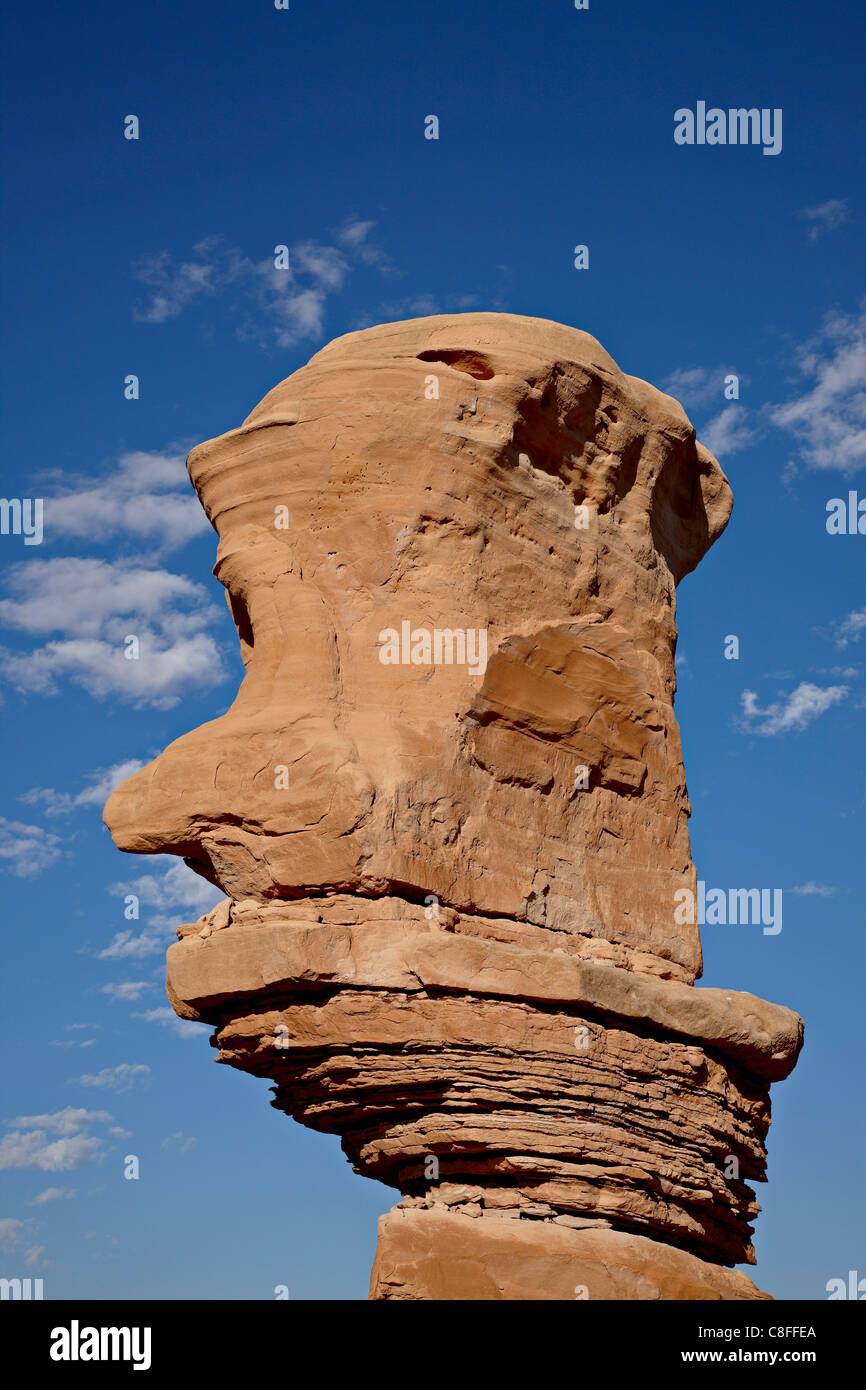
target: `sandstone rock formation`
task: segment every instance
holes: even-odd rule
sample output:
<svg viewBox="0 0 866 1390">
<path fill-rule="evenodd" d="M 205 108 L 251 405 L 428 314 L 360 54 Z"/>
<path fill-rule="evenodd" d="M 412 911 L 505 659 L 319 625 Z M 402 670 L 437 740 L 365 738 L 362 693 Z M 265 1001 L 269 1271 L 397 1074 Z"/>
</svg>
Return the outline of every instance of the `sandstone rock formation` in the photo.
<svg viewBox="0 0 866 1390">
<path fill-rule="evenodd" d="M 384 325 L 338 338 L 267 395 L 240 428 L 192 450 L 189 475 L 220 538 L 216 564 L 238 631 L 247 675 L 228 714 L 184 736 L 112 795 L 105 818 L 120 849 L 178 854 L 228 895 L 168 951 L 168 996 L 179 1015 L 212 1023 L 220 1060 L 272 1081 L 276 1106 L 313 1128 L 338 1134 L 355 1169 L 398 1188 L 403 1200 L 382 1222 L 370 1296 L 392 1298 L 603 1298 L 757 1298 L 754 1284 L 723 1266 L 753 1261 L 751 1223 L 758 1210 L 750 1183 L 764 1180 L 770 1083 L 792 1070 L 803 1038 L 798 1016 L 747 994 L 693 987 L 702 967 L 698 928 L 676 911 L 680 889 L 695 889 L 679 731 L 674 715 L 676 586 L 725 528 L 732 502 L 727 480 L 675 401 L 622 371 L 591 336 L 547 321 L 485 312 Z"/>
</svg>

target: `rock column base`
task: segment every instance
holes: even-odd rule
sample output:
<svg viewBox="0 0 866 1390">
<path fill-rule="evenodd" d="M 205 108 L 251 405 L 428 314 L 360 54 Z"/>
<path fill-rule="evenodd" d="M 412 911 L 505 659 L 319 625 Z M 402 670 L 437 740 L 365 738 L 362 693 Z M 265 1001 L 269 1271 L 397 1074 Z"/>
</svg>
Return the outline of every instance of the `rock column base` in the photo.
<svg viewBox="0 0 866 1390">
<path fill-rule="evenodd" d="M 459 1301 L 530 1300 L 768 1300 L 771 1296 L 759 1290 L 745 1274 L 717 1265 L 655 1240 L 608 1229 L 573 1229 L 552 1223 L 489 1216 L 475 1217 L 428 1209 L 397 1208 L 380 1217 L 377 1252 L 371 1276 L 369 1299 Z"/>
</svg>

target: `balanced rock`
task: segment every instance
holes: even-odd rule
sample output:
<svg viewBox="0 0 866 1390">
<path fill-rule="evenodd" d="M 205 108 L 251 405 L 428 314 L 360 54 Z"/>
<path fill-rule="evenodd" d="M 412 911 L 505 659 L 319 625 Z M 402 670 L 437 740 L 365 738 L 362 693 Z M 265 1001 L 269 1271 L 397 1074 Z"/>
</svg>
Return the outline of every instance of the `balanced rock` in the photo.
<svg viewBox="0 0 866 1390">
<path fill-rule="evenodd" d="M 276 1106 L 313 1128 L 338 1134 L 356 1170 L 397 1187 L 403 1199 L 383 1222 L 370 1296 L 381 1298 L 562 1298 L 578 1286 L 597 1298 L 761 1298 L 732 1264 L 754 1261 L 751 1224 L 758 1210 L 750 1184 L 765 1178 L 770 1083 L 791 1071 L 803 1039 L 798 1015 L 744 993 L 694 987 L 702 967 L 698 929 L 677 906 L 696 887 L 675 696 L 676 587 L 724 529 L 732 507 L 729 484 L 676 401 L 621 371 L 592 336 L 548 321 L 482 312 L 384 325 L 337 338 L 267 396 L 240 427 L 191 451 L 188 471 L 219 538 L 216 568 L 236 624 L 247 674 L 228 713 L 181 738 L 113 793 L 105 818 L 120 849 L 180 855 L 228 896 L 207 919 L 181 927 L 168 955 L 168 996 L 179 1015 L 213 1024 L 219 1059 L 273 1082 Z"/>
</svg>

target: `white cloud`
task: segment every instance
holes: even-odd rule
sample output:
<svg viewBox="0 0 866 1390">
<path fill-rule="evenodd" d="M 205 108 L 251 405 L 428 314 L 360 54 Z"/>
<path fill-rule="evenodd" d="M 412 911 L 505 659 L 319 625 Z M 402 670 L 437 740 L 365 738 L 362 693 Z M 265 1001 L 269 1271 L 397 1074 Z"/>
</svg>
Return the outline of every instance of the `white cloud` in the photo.
<svg viewBox="0 0 866 1390">
<path fill-rule="evenodd" d="M 109 948 L 99 953 L 100 958 L 115 958 L 151 954 L 163 945 L 162 929 L 177 928 L 179 915 L 186 914 L 184 920 L 195 921 L 224 899 L 224 893 L 192 870 L 179 858 L 168 855 L 154 856 L 155 865 L 160 872 L 151 872 L 111 886 L 109 893 L 125 898 L 132 894 L 138 897 L 140 905 L 151 910 L 141 936 L 135 938 L 131 931 L 118 932 Z M 151 937 L 155 944 L 149 945 Z"/>
<path fill-rule="evenodd" d="M 137 1001 L 142 993 L 154 988 L 152 982 L 142 981 L 129 981 L 120 983 L 109 983 L 101 987 L 101 992 L 105 994 L 110 998 L 117 1001 Z"/>
<path fill-rule="evenodd" d="M 182 1038 L 200 1037 L 203 1025 L 194 1021 L 179 1018 L 170 1007 L 165 1006 L 146 1011 L 142 1013 L 134 1013 L 134 1017 L 169 1028 Z"/>
<path fill-rule="evenodd" d="M 166 1148 L 174 1146 L 178 1148 L 181 1152 L 187 1152 L 191 1150 L 197 1142 L 196 1138 L 185 1135 L 183 1131 L 178 1131 L 163 1140 L 161 1147 Z"/>
<path fill-rule="evenodd" d="M 33 788 L 19 798 L 22 802 L 32 805 L 43 805 L 45 813 L 49 817 L 68 813 L 82 807 L 96 806 L 101 810 L 115 788 L 146 764 L 141 761 L 132 759 L 108 768 L 96 770 L 90 774 L 88 784 L 75 795 L 48 788 Z"/>
<path fill-rule="evenodd" d="M 108 946 L 96 954 L 96 959 L 139 959 L 160 952 L 164 952 L 166 947 L 166 929 L 159 930 L 149 927 L 137 933 L 127 930 L 117 932 Z"/>
<path fill-rule="evenodd" d="M 61 838 L 41 828 L 0 817 L 0 869 L 5 868 L 17 877 L 30 877 L 53 865 L 62 855 Z"/>
<path fill-rule="evenodd" d="M 182 454 L 140 451 L 121 454 L 114 471 L 98 480 L 85 479 L 61 492 L 46 496 L 44 502 L 44 529 L 49 540 L 58 535 L 82 538 L 99 543 L 123 534 L 147 542 L 149 553 L 156 554 L 175 548 L 212 529 L 190 483 Z"/>
<path fill-rule="evenodd" d="M 335 239 L 346 251 L 348 255 L 366 265 L 373 266 L 385 274 L 400 274 L 395 269 L 389 256 L 376 244 L 369 240 L 370 234 L 377 225 L 375 221 L 352 217 L 347 219 L 335 234 Z"/>
<path fill-rule="evenodd" d="M 74 1023 L 63 1025 L 63 1030 L 67 1032 L 90 1031 L 97 1031 L 103 1026 L 99 1024 Z M 80 1047 L 89 1047 L 94 1045 L 96 1041 L 93 1037 L 81 1041 L 75 1040 L 52 1041 L 51 1046 Z"/>
<path fill-rule="evenodd" d="M 355 217 L 348 219 L 329 242 L 306 239 L 289 246 L 289 267 L 276 269 L 273 254 L 255 261 L 217 236 L 205 238 L 194 247 L 190 258 L 179 262 L 167 251 L 141 257 L 133 266 L 133 276 L 148 288 L 148 298 L 134 308 L 134 318 L 157 325 L 176 318 L 194 301 L 218 294 L 226 298 L 228 310 L 238 319 L 240 336 L 259 337 L 262 317 L 269 319 L 271 336 L 279 346 L 290 346 L 301 339 L 322 336 L 327 299 L 342 290 L 353 267 L 359 263 L 388 270 L 388 257 L 368 240 L 375 223 Z"/>
<path fill-rule="evenodd" d="M 147 873 L 127 882 L 115 884 L 109 891 L 114 895 L 136 894 L 142 904 L 159 909 L 163 915 L 180 907 L 195 910 L 198 916 L 208 911 L 225 897 L 224 893 L 192 870 L 179 858 L 170 855 L 154 856 L 153 862 L 164 871 L 160 874 Z"/>
<path fill-rule="evenodd" d="M 358 314 L 351 324 L 352 330 L 359 330 L 385 322 L 396 321 L 412 317 L 422 317 L 447 313 L 461 313 L 482 307 L 489 310 L 504 311 L 507 306 L 497 297 L 484 299 L 476 294 L 449 294 L 440 298 L 427 293 L 417 293 L 400 299 L 380 303 L 375 311 Z"/>
<path fill-rule="evenodd" d="M 851 215 L 847 200 L 836 198 L 803 210 L 799 215 L 812 223 L 809 229 L 808 236 L 810 241 L 816 241 L 822 231 L 833 230 L 837 229 L 850 219 Z"/>
<path fill-rule="evenodd" d="M 765 709 L 759 708 L 757 693 L 747 690 L 743 691 L 741 698 L 744 718 L 743 727 L 749 731 L 769 736 L 796 730 L 801 731 L 833 705 L 847 697 L 848 686 L 820 687 L 808 682 L 803 682 L 783 701 L 773 703 Z"/>
<path fill-rule="evenodd" d="M 26 1250 L 25 1255 L 25 1265 L 32 1268 L 39 1262 L 45 1251 L 45 1245 L 33 1245 Z"/>
<path fill-rule="evenodd" d="M 0 1218 L 0 1248 L 10 1248 L 19 1244 L 26 1230 L 27 1223 L 13 1218 Z"/>
<path fill-rule="evenodd" d="M 367 239 L 376 225 L 375 221 L 356 218 L 349 218 L 336 233 L 336 239 L 345 247 L 352 251 L 358 252 L 361 258 L 369 263 L 382 264 L 387 262 L 387 257 L 377 248 L 371 245 Z"/>
<path fill-rule="evenodd" d="M 836 887 L 826 885 L 812 881 L 793 887 L 794 893 L 801 896 L 817 896 L 828 898 L 832 896 L 836 891 Z"/>
<path fill-rule="evenodd" d="M 132 1064 L 124 1063 L 108 1068 L 104 1068 L 96 1074 L 85 1074 L 78 1078 L 78 1085 L 100 1088 L 123 1092 L 132 1089 L 137 1082 L 144 1082 L 151 1070 L 149 1066 L 142 1064 Z"/>
<path fill-rule="evenodd" d="M 195 921 L 225 898 L 223 892 L 202 878 L 175 856 L 154 856 L 155 864 L 162 872 L 143 874 L 131 880 L 114 884 L 109 890 L 113 895 L 125 898 L 132 893 L 138 897 L 140 906 L 149 909 L 146 922 L 138 929 L 126 929 L 116 932 L 110 944 L 95 955 L 99 959 L 140 959 L 153 954 L 163 953 L 180 921 Z"/>
<path fill-rule="evenodd" d="M 237 252 L 219 253 L 219 246 L 212 241 L 203 241 L 193 248 L 193 255 L 199 256 L 197 260 L 176 263 L 167 251 L 145 254 L 133 266 L 133 275 L 150 289 L 149 302 L 134 311 L 134 317 L 144 322 L 162 323 L 179 316 L 185 307 L 195 299 L 215 292 L 218 286 L 229 283 L 243 272 L 245 262 L 236 265 Z"/>
<path fill-rule="evenodd" d="M 735 373 L 733 367 L 716 366 L 711 368 L 699 367 L 677 369 L 670 375 L 661 387 L 662 391 L 682 403 L 687 412 L 708 404 L 713 400 L 724 401 L 725 378 Z"/>
<path fill-rule="evenodd" d="M 74 1199 L 76 1195 L 75 1189 L 64 1188 L 60 1187 L 49 1187 L 41 1192 L 35 1197 L 31 1201 L 30 1205 L 45 1205 L 60 1200 L 67 1200 Z"/>
<path fill-rule="evenodd" d="M 275 303 L 274 312 L 280 322 L 276 332 L 277 342 L 280 347 L 289 347 L 299 338 L 323 336 L 324 329 L 325 291 L 320 289 L 308 289 L 279 298 Z"/>
<path fill-rule="evenodd" d="M 8 1126 L 17 1129 L 35 1128 L 66 1136 L 77 1133 L 94 1124 L 107 1122 L 113 1117 L 106 1111 L 92 1111 L 82 1108 L 67 1106 L 59 1111 L 31 1116 L 23 1116 L 7 1122 Z"/>
<path fill-rule="evenodd" d="M 313 241 L 307 241 L 296 246 L 291 254 L 292 266 L 308 275 L 326 290 L 336 290 L 341 288 L 347 276 L 349 266 L 343 255 L 335 247 L 322 245 Z"/>
<path fill-rule="evenodd" d="M 836 644 L 843 647 L 850 641 L 857 642 L 866 629 L 866 608 L 854 611 L 849 614 L 837 625 Z"/>
<path fill-rule="evenodd" d="M 207 604 L 207 595 L 201 586 L 186 577 L 158 569 L 147 569 L 124 561 L 110 562 L 98 558 L 35 559 L 12 566 L 8 574 L 11 597 L 0 601 L 0 618 L 6 626 L 37 636 L 57 632 L 84 639 L 103 637 L 108 622 L 113 622 L 118 642 L 122 642 L 130 617 L 136 616 L 148 623 L 156 623 L 164 611 L 179 608 L 178 623 L 184 635 L 197 631 L 202 624 L 196 614 Z"/>
<path fill-rule="evenodd" d="M 849 316 L 836 313 L 827 316 L 817 338 L 803 346 L 799 354 L 800 371 L 810 384 L 796 397 L 787 403 L 769 406 L 766 411 L 771 422 L 794 435 L 800 442 L 802 460 L 806 467 L 818 470 L 836 469 L 848 474 L 866 464 L 866 312 L 865 308 Z"/>
<path fill-rule="evenodd" d="M 755 432 L 747 422 L 748 413 L 740 404 L 732 403 L 709 421 L 698 432 L 699 441 L 714 455 L 718 458 L 728 457 L 748 446 L 755 438 Z"/>
<path fill-rule="evenodd" d="M 68 679 L 99 699 L 114 696 L 141 705 L 171 708 L 189 688 L 207 688 L 224 679 L 225 672 L 217 644 L 205 629 L 215 621 L 218 612 L 203 587 L 184 576 L 157 569 L 147 569 L 123 560 L 111 562 L 92 558 L 59 558 L 21 562 L 7 570 L 7 598 L 0 600 L 0 622 L 36 637 L 59 632 L 59 637 L 26 653 L 3 651 L 6 678 L 19 690 L 58 695 L 61 680 Z M 139 659 L 126 659 L 127 637 L 138 638 Z"/>
<path fill-rule="evenodd" d="M 100 1138 L 82 1134 L 51 1140 L 42 1129 L 24 1133 L 14 1132 L 0 1140 L 0 1170 L 35 1168 L 44 1171 L 60 1171 L 67 1170 L 86 1160 L 95 1158 L 101 1153 L 102 1143 Z"/>
</svg>

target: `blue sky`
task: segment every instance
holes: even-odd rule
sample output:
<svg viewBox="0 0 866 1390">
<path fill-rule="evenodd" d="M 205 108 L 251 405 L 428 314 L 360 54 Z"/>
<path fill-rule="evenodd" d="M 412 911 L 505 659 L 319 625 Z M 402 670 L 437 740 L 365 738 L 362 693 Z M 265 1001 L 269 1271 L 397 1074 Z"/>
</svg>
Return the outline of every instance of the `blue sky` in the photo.
<svg viewBox="0 0 866 1390">
<path fill-rule="evenodd" d="M 2 262 L 4 496 L 45 498 L 43 544 L 0 535 L 4 790 L 0 866 L 5 914 L 2 1030 L 5 1070 L 0 1128 L 0 1257 L 4 1274 L 43 1276 L 47 1297 L 269 1298 L 280 1283 L 296 1298 L 365 1298 L 379 1215 L 395 1194 L 352 1173 L 335 1138 L 313 1134 L 269 1109 L 266 1084 L 213 1064 L 207 1028 L 174 1020 L 162 992 L 163 952 L 177 922 L 196 918 L 215 898 L 179 863 L 121 856 L 100 823 L 103 799 L 119 774 L 230 704 L 242 673 L 233 627 L 211 569 L 216 542 L 187 484 L 182 459 L 190 445 L 236 426 L 266 392 L 333 336 L 375 322 L 433 312 L 490 308 L 554 319 L 594 333 L 623 369 L 677 394 L 731 478 L 736 503 L 729 531 L 679 591 L 681 721 L 698 873 L 710 885 L 784 889 L 783 929 L 704 927 L 705 983 L 747 990 L 801 1011 L 807 1042 L 794 1076 L 775 1088 L 768 1183 L 757 1228 L 758 1283 L 781 1297 L 822 1298 L 827 1280 L 863 1267 L 862 843 L 866 536 L 826 533 L 827 500 L 866 492 L 866 319 L 863 277 L 862 9 L 857 5 L 589 3 L 499 3 L 293 0 L 286 13 L 261 0 L 21 7 L 8 21 L 3 108 L 6 242 Z M 674 144 L 674 111 L 697 104 L 783 110 L 783 151 Z M 117 647 L 127 632 L 147 633 L 158 661 L 118 664 Z M 292 272 L 273 274 L 274 246 L 290 246 Z M 140 920 L 123 918 L 124 894 L 140 895 Z M 127 1153 L 140 1156 L 140 1180 L 122 1179 Z M 575 244 L 589 246 L 589 270 L 573 268 Z M 140 400 L 124 399 L 124 377 L 140 377 Z M 140 139 L 123 139 L 126 115 L 140 117 Z M 739 375 L 739 400 L 723 398 L 726 374 Z M 427 115 L 439 116 L 439 140 L 423 138 Z M 739 660 L 724 659 L 727 635 L 739 636 Z"/>
</svg>

